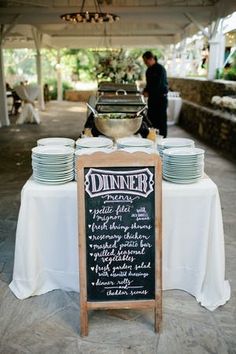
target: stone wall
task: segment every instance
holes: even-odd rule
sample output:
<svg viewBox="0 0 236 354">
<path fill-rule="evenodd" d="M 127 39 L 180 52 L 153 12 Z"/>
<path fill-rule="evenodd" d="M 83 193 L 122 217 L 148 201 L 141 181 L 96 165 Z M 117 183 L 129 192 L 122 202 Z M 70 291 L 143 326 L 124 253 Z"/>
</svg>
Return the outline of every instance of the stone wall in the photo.
<svg viewBox="0 0 236 354">
<path fill-rule="evenodd" d="M 236 82 L 225 81 L 221 80 L 213 81 L 209 81 L 204 79 L 172 78 L 168 78 L 169 88 L 173 91 L 177 91 L 181 92 L 182 98 L 191 102 L 193 102 L 205 107 L 211 107 L 211 99 L 213 96 L 217 96 L 236 95 Z"/>
<path fill-rule="evenodd" d="M 211 145 L 236 157 L 236 116 L 232 114 L 213 107 L 211 103 L 211 98 L 214 96 L 236 95 L 236 83 L 227 81 L 213 81 L 177 78 L 168 78 L 169 86 L 171 90 L 180 92 L 183 99 L 183 104 L 179 121 L 179 125 L 188 131 Z"/>
</svg>

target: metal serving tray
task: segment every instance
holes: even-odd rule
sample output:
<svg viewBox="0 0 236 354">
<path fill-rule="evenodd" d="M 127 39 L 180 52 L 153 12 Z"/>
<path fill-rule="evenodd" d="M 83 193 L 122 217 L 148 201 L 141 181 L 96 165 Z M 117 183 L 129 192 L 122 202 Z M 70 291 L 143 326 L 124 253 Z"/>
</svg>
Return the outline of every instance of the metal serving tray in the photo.
<svg viewBox="0 0 236 354">
<path fill-rule="evenodd" d="M 109 93 L 107 92 L 114 93 L 118 91 L 116 90 L 123 90 L 127 92 L 128 93 L 132 93 L 134 94 L 139 92 L 135 83 L 131 84 L 116 83 L 104 81 L 103 81 L 98 84 L 98 92 L 100 92 Z"/>
<path fill-rule="evenodd" d="M 98 97 L 95 108 L 99 113 L 136 113 L 146 105 L 143 95 L 103 95 Z"/>
</svg>

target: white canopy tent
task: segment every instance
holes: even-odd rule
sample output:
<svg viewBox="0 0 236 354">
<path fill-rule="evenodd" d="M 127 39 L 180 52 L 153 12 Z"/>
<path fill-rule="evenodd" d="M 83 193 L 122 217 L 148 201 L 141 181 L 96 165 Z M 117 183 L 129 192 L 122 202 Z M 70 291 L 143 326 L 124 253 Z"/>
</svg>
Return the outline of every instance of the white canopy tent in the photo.
<svg viewBox="0 0 236 354">
<path fill-rule="evenodd" d="M 155 47 L 159 45 L 167 45 L 174 44 L 195 33 L 200 29 L 206 32 L 205 28 L 214 22 L 210 32 L 204 33 L 209 37 L 212 48 L 211 56 L 213 59 L 211 67 L 211 73 L 218 64 L 215 60 L 219 45 L 218 31 L 220 18 L 224 17 L 236 10 L 236 4 L 235 0 L 128 0 L 98 0 L 104 12 L 111 12 L 120 16 L 120 21 L 106 25 L 109 42 L 112 47 Z M 2 125 L 8 125 L 9 121 L 7 113 L 4 74 L 4 66 L 2 52 L 3 48 L 36 48 L 38 83 L 42 87 L 41 66 L 41 48 L 92 48 L 104 47 L 104 24 L 78 24 L 64 23 L 59 16 L 68 12 L 79 12 L 81 0 L 0 0 L 0 22 L 1 26 L 0 37 L 0 120 Z M 87 11 L 94 11 L 94 0 L 87 0 L 85 4 Z M 43 109 L 43 100 L 40 105 Z"/>
</svg>

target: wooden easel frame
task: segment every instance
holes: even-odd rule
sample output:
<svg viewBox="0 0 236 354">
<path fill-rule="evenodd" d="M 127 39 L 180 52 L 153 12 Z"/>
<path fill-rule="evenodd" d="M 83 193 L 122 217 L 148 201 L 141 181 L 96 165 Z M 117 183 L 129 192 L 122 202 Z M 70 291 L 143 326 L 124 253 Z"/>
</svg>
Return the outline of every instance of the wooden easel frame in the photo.
<svg viewBox="0 0 236 354">
<path fill-rule="evenodd" d="M 160 157 L 156 154 L 147 154 L 142 152 L 130 153 L 120 151 L 116 151 L 109 154 L 100 152 L 97 152 L 91 155 L 83 155 L 79 157 L 77 167 L 77 181 L 78 203 L 78 221 L 79 249 L 80 295 L 80 332 L 81 336 L 88 336 L 88 310 L 107 309 L 154 309 L 154 327 L 156 332 L 160 332 L 162 317 L 162 165 Z M 154 167 L 155 171 L 155 260 L 155 299 L 150 300 L 116 301 L 103 301 L 93 302 L 87 301 L 86 242 L 85 206 L 84 170 L 91 167 L 97 168 L 118 167 Z"/>
</svg>

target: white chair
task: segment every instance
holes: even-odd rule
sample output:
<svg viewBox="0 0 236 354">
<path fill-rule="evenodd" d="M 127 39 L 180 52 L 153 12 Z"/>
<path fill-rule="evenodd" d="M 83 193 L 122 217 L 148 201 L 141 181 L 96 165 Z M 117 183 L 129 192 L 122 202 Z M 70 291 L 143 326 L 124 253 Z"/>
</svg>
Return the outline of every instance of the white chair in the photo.
<svg viewBox="0 0 236 354">
<path fill-rule="evenodd" d="M 40 119 L 38 111 L 35 107 L 34 105 L 34 101 L 39 95 L 39 86 L 35 85 L 20 85 L 15 88 L 15 91 L 19 97 L 20 97 L 23 102 L 22 112 L 16 122 L 16 124 L 33 123 L 41 124 L 40 123 Z"/>
</svg>

